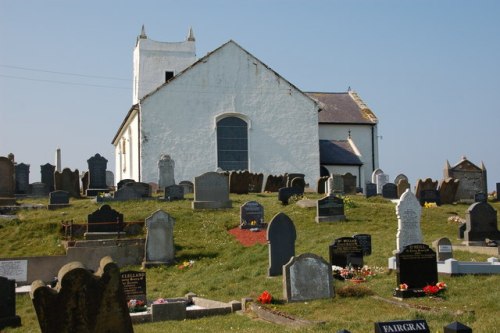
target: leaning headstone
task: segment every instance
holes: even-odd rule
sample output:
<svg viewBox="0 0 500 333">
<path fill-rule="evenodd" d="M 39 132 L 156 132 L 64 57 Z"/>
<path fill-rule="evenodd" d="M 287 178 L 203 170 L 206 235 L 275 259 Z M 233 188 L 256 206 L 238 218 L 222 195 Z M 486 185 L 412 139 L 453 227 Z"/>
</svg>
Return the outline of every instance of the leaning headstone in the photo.
<svg viewBox="0 0 500 333">
<path fill-rule="evenodd" d="M 69 206 L 69 193 L 66 191 L 54 191 L 49 193 L 49 200 L 48 209 L 51 210 L 60 208 L 64 208 Z"/>
<path fill-rule="evenodd" d="M 261 228 L 265 227 L 264 216 L 264 207 L 259 203 L 255 201 L 248 201 L 240 207 L 240 228 L 243 229 Z"/>
<path fill-rule="evenodd" d="M 123 216 L 124 215 L 113 209 L 108 205 L 102 205 L 99 209 L 88 215 L 88 229 L 87 229 L 89 233 L 96 232 L 109 232 L 114 233 L 123 230 Z"/>
<path fill-rule="evenodd" d="M 387 199 L 396 199 L 398 198 L 398 194 L 397 187 L 395 184 L 391 183 L 386 183 L 382 188 L 382 196 Z"/>
<path fill-rule="evenodd" d="M 378 195 L 377 194 L 377 185 L 374 183 L 367 183 L 365 186 L 365 197 L 367 198 Z"/>
<path fill-rule="evenodd" d="M 295 251 L 296 229 L 291 219 L 285 213 L 278 213 L 272 219 L 268 226 L 266 238 L 267 238 L 269 251 L 269 263 L 268 276 L 278 276 L 282 274 L 282 267 L 295 255 Z"/>
<path fill-rule="evenodd" d="M 448 179 L 448 177 L 457 179 L 460 181 L 458 187 L 455 200 L 459 202 L 474 203 L 474 195 L 479 192 L 488 193 L 487 188 L 487 178 L 485 165 L 481 163 L 480 168 L 471 162 L 464 156 L 461 161 L 452 167 L 451 167 L 447 160 L 444 172 L 444 177 Z"/>
<path fill-rule="evenodd" d="M 363 255 L 366 256 L 371 255 L 372 251 L 372 247 L 371 236 L 370 234 L 356 234 L 352 236 L 354 237 L 353 238 L 357 240 L 361 247 L 363 252 Z"/>
<path fill-rule="evenodd" d="M 442 205 L 443 204 L 452 204 L 455 202 L 455 198 L 459 184 L 459 180 L 457 179 L 451 178 L 442 179 L 439 185 L 439 193 Z"/>
<path fill-rule="evenodd" d="M 407 332 L 416 333 L 431 333 L 430 329 L 426 321 L 422 319 L 417 319 L 415 320 L 405 320 L 385 322 L 375 322 L 375 333 L 389 333 L 387 332 L 396 333 L 409 333 Z"/>
<path fill-rule="evenodd" d="M 331 195 L 318 200 L 316 206 L 317 210 L 317 214 L 314 220 L 318 223 L 323 222 L 330 222 L 345 221 L 346 217 L 344 211 L 344 202 L 342 198 Z"/>
<path fill-rule="evenodd" d="M 183 187 L 184 191 L 184 195 L 185 194 L 193 193 L 194 189 L 194 184 L 192 182 L 188 181 L 183 181 L 179 182 L 179 185 Z"/>
<path fill-rule="evenodd" d="M 59 190 L 66 191 L 73 197 L 78 198 L 80 197 L 80 177 L 78 169 L 73 172 L 68 168 L 64 168 L 61 172 L 55 171 L 54 175 L 55 185 L 55 191 Z"/>
<path fill-rule="evenodd" d="M 89 181 L 88 188 L 86 191 L 86 196 L 95 196 L 102 192 L 109 193 L 108 187 L 106 181 L 106 172 L 107 164 L 108 160 L 99 154 L 95 154 L 95 155 L 87 160 L 89 173 Z"/>
<path fill-rule="evenodd" d="M 456 321 L 448 325 L 443 328 L 444 329 L 443 333 L 472 333 L 473 331 L 471 328 L 459 322 L 456 322 Z"/>
<path fill-rule="evenodd" d="M 356 238 L 350 237 L 342 237 L 334 240 L 334 241 L 329 247 L 329 254 L 330 264 L 334 266 L 342 267 L 346 267 L 351 266 L 355 268 L 359 268 L 363 267 L 363 249 L 359 243 Z"/>
<path fill-rule="evenodd" d="M 40 280 L 34 281 L 31 286 L 31 297 L 42 333 L 51 333 L 58 332 L 62 333 L 81 332 L 106 333 L 110 332 L 133 333 L 133 327 L 120 277 L 120 271 L 118 265 L 109 257 L 101 258 L 99 270 L 94 274 L 79 262 L 72 262 L 65 265 L 59 270 L 58 278 L 59 282 L 55 290 L 46 285 Z"/>
<path fill-rule="evenodd" d="M 16 327 L 21 326 L 21 319 L 16 313 L 16 285 L 15 281 L 2 276 L 0 276 L 0 331 L 7 327 Z"/>
<path fill-rule="evenodd" d="M 49 192 L 55 191 L 54 190 L 54 178 L 55 166 L 48 163 L 45 164 L 40 166 L 41 172 L 41 182 L 47 185 Z"/>
<path fill-rule="evenodd" d="M 451 241 L 448 238 L 444 237 L 433 242 L 433 247 L 435 248 L 437 255 L 437 261 L 444 261 L 448 259 L 452 259 L 453 257 L 452 245 Z"/>
<path fill-rule="evenodd" d="M 401 179 L 396 183 L 397 187 L 397 195 L 399 199 L 405 191 L 411 187 L 407 179 Z"/>
<path fill-rule="evenodd" d="M 184 188 L 180 185 L 171 185 L 166 187 L 165 186 L 164 195 L 164 199 L 168 201 L 183 200 L 184 198 Z"/>
<path fill-rule="evenodd" d="M 140 300 L 147 303 L 147 291 L 146 276 L 146 272 L 140 271 L 136 271 L 128 270 L 130 271 L 121 272 L 120 276 L 123 287 L 124 288 L 125 298 L 128 301 L 133 299 Z"/>
<path fill-rule="evenodd" d="M 30 165 L 22 163 L 15 165 L 15 172 L 16 190 L 16 194 L 26 194 L 28 193 L 29 185 L 29 181 Z"/>
<path fill-rule="evenodd" d="M 497 225 L 497 212 L 488 202 L 478 202 L 471 205 L 468 209 L 466 215 L 466 229 L 464 235 L 464 241 L 469 245 L 483 245 L 486 238 L 493 240 L 500 240 L 500 232 Z"/>
<path fill-rule="evenodd" d="M 435 285 L 438 281 L 438 276 L 436 254 L 427 244 L 411 244 L 407 246 L 400 252 L 396 254 L 397 274 L 397 285 L 406 284 L 409 288 L 405 290 L 396 289 L 394 296 L 399 298 L 420 297 L 425 295 L 422 289 L 428 285 Z"/>
<path fill-rule="evenodd" d="M 15 169 L 14 165 L 11 160 L 6 157 L 0 157 L 0 198 L 10 198 L 14 197 L 15 189 Z"/>
<path fill-rule="evenodd" d="M 158 210 L 146 219 L 146 225 L 147 231 L 145 249 L 145 259 L 142 265 L 145 268 L 162 265 L 167 265 L 172 263 L 175 259 L 174 235 L 173 235 L 175 220 L 167 213 L 161 210 Z"/>
<path fill-rule="evenodd" d="M 160 189 L 163 189 L 168 186 L 175 184 L 175 180 L 174 173 L 175 163 L 173 159 L 168 155 L 162 155 L 158 163 L 158 169 L 159 179 L 158 184 Z"/>
<path fill-rule="evenodd" d="M 397 252 L 401 251 L 408 245 L 422 242 L 422 234 L 420 224 L 421 212 L 422 208 L 419 202 L 413 193 L 408 189 L 401 197 L 399 202 L 396 207 L 396 213 L 398 218 L 397 243 Z"/>
<path fill-rule="evenodd" d="M 331 265 L 322 258 L 312 253 L 306 253 L 298 256 L 293 256 L 288 263 L 283 266 L 283 289 L 284 299 L 289 302 L 313 300 L 317 299 L 330 298 L 334 297 L 334 285 Z"/>
<path fill-rule="evenodd" d="M 227 175 L 214 172 L 207 172 L 195 178 L 194 187 L 194 200 L 192 203 L 192 209 L 208 209 L 231 208 L 233 203 L 229 199 L 229 181 Z"/>
<path fill-rule="evenodd" d="M 344 186 L 343 191 L 345 194 L 349 194 L 353 195 L 356 194 L 357 185 L 356 187 L 357 179 L 358 178 L 350 173 L 347 173 L 342 176 L 343 178 L 343 184 Z"/>
</svg>

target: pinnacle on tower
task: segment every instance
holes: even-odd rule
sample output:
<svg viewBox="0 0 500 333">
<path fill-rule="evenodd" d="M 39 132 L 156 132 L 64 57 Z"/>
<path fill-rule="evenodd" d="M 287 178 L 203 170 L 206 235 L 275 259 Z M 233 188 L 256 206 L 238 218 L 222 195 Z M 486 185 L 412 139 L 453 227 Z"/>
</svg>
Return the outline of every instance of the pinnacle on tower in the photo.
<svg viewBox="0 0 500 333">
<path fill-rule="evenodd" d="M 147 36 L 145 32 L 145 28 L 143 24 L 142 26 L 141 33 L 139 37 L 141 39 L 147 39 Z"/>
<path fill-rule="evenodd" d="M 189 30 L 188 35 L 186 40 L 189 41 L 193 41 L 194 43 L 195 39 L 192 27 L 190 27 Z"/>
</svg>

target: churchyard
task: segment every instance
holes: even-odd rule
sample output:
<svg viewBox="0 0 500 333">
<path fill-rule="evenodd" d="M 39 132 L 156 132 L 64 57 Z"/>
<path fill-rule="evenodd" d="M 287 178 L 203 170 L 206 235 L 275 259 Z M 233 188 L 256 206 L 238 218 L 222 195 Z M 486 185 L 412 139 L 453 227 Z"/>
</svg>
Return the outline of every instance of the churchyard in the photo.
<svg viewBox="0 0 500 333">
<path fill-rule="evenodd" d="M 193 210 L 192 205 L 194 197 L 192 193 L 177 201 L 147 200 L 118 201 L 110 203 L 113 209 L 123 214 L 125 221 L 144 221 L 160 208 L 174 218 L 175 264 L 145 268 L 147 276 L 147 299 L 151 302 L 160 298 L 177 298 L 194 291 L 199 297 L 226 302 L 247 297 L 257 300 L 265 290 L 272 294 L 273 302 L 266 307 L 283 315 L 305 320 L 308 324 L 297 331 L 335 332 L 345 329 L 351 332 L 374 332 L 374 322 L 425 319 L 432 332 L 442 332 L 444 326 L 456 321 L 473 328 L 473 332 L 499 332 L 499 295 L 500 275 L 471 275 L 455 276 L 439 275 L 438 279 L 448 286 L 443 297 L 424 297 L 396 300 L 392 294 L 398 286 L 397 273 L 388 271 L 388 259 L 396 248 L 396 235 L 398 224 L 394 203 L 379 196 L 367 198 L 360 195 L 348 196 L 344 213 L 347 220 L 325 223 L 316 223 L 316 208 L 303 208 L 296 204 L 296 198 L 292 197 L 288 205 L 282 205 L 275 193 L 264 193 L 237 195 L 231 194 L 232 208 L 213 210 Z M 378 273 L 361 284 L 334 279 L 335 296 L 331 298 L 291 302 L 286 302 L 282 275 L 269 277 L 269 246 L 259 243 L 246 247 L 227 231 L 240 225 L 240 207 L 249 201 L 256 201 L 264 207 L 264 221 L 268 224 L 277 213 L 284 213 L 292 220 L 296 230 L 295 257 L 309 253 L 329 261 L 330 248 L 335 239 L 361 234 L 371 235 L 371 254 L 364 256 L 363 263 Z M 103 205 L 90 199 L 70 198 L 70 206 L 56 210 L 36 209 L 24 209 L 17 212 L 17 218 L 0 220 L 0 253 L 5 257 L 65 255 L 61 230 L 61 222 L 72 220 L 75 224 L 87 222 L 87 216 Z M 298 330 L 290 326 L 258 320 L 256 312 L 248 310 L 246 315 L 231 314 L 179 321 L 168 321 L 134 324 L 134 332 L 228 332 L 232 331 L 253 332 L 290 332 Z M 450 216 L 464 217 L 469 204 L 422 207 L 421 224 L 423 242 L 431 247 L 432 242 L 443 237 L 448 237 L 453 245 L 459 245 L 458 234 L 459 225 Z M 30 294 L 16 294 L 16 311 L 23 324 L 17 328 L 5 328 L 3 332 L 40 332 L 39 326 Z M 474 262 L 485 262 L 491 255 L 454 250 L 453 257 L 459 261 Z M 47 198 L 26 198 L 17 201 L 24 204 L 47 205 Z M 325 195 L 305 192 L 305 199 L 320 200 Z M 141 265 L 121 266 L 121 271 L 141 271 Z M 500 202 L 489 202 L 495 210 L 500 209 Z M 145 237 L 145 230 L 133 237 Z"/>
</svg>

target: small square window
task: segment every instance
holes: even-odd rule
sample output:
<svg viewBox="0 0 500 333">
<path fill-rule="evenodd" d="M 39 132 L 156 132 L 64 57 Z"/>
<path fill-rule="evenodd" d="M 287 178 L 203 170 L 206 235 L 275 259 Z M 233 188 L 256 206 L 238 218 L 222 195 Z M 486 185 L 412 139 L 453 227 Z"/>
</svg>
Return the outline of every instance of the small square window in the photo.
<svg viewBox="0 0 500 333">
<path fill-rule="evenodd" d="M 166 71 L 165 74 L 165 82 L 169 81 L 172 77 L 173 79 L 174 73 L 173 71 L 172 71 Z"/>
</svg>

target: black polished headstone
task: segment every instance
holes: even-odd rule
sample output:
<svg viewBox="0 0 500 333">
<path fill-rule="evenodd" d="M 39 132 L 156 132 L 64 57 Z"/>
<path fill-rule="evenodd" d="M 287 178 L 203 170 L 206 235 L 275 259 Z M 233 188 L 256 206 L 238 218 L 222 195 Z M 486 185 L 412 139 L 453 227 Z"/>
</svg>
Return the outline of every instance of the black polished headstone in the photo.
<svg viewBox="0 0 500 333">
<path fill-rule="evenodd" d="M 120 273 L 122 283 L 124 290 L 126 300 L 128 301 L 132 299 L 135 299 L 143 301 L 147 301 L 146 296 L 147 295 L 146 291 L 146 272 L 138 271 L 126 271 Z"/>
<path fill-rule="evenodd" d="M 371 255 L 372 251 L 372 247 L 371 236 L 370 234 L 357 234 L 352 236 L 355 238 L 363 249 L 363 255 L 366 256 Z"/>
<path fill-rule="evenodd" d="M 439 206 L 441 205 L 441 201 L 439 191 L 434 189 L 428 189 L 424 190 L 421 190 L 420 193 L 419 201 L 422 207 L 426 203 L 437 203 L 435 204 Z"/>
<path fill-rule="evenodd" d="M 287 205 L 290 198 L 295 195 L 303 195 L 303 191 L 299 188 L 295 187 L 283 187 L 279 189 L 278 194 L 278 200 L 282 202 L 283 205 Z"/>
<path fill-rule="evenodd" d="M 0 331 L 7 327 L 16 327 L 21 325 L 21 318 L 16 315 L 16 305 L 15 280 L 11 280 L 7 278 L 0 276 Z"/>
<path fill-rule="evenodd" d="M 259 203 L 255 201 L 248 201 L 240 207 L 240 228 L 245 229 L 255 228 L 259 228 L 264 226 L 264 207 Z"/>
<path fill-rule="evenodd" d="M 382 190 L 382 195 L 384 198 L 391 199 L 397 199 L 398 197 L 397 185 L 392 183 L 387 183 L 383 185 Z"/>
<path fill-rule="evenodd" d="M 437 260 L 436 253 L 427 244 L 410 244 L 404 248 L 401 252 L 396 253 L 397 277 L 397 285 L 406 284 L 408 287 L 408 292 L 403 295 L 395 295 L 398 297 L 414 297 L 423 296 L 422 289 L 423 288 L 428 285 L 435 285 L 438 281 Z"/>
<path fill-rule="evenodd" d="M 335 240 L 329 247 L 329 256 L 330 262 L 333 266 L 344 267 L 351 266 L 355 268 L 360 268 L 364 266 L 363 259 L 363 250 L 359 243 L 355 238 L 351 237 L 342 237 Z"/>
<path fill-rule="evenodd" d="M 282 267 L 289 261 L 291 257 L 295 256 L 295 250 L 296 230 L 292 220 L 284 213 L 277 213 L 268 225 L 267 234 L 267 238 L 269 250 L 269 263 L 268 276 L 277 276 L 282 275 Z"/>
<path fill-rule="evenodd" d="M 123 214 L 120 213 L 113 209 L 108 205 L 103 205 L 99 209 L 88 215 L 88 232 L 114 232 L 123 231 Z"/>
<path fill-rule="evenodd" d="M 448 325 L 443 328 L 444 329 L 443 333 L 471 333 L 473 332 L 471 328 L 459 322 L 456 322 L 456 321 Z"/>
<path fill-rule="evenodd" d="M 377 194 L 377 185 L 373 183 L 367 183 L 365 186 L 366 191 L 365 192 L 365 197 L 367 198 L 378 195 Z"/>
</svg>

